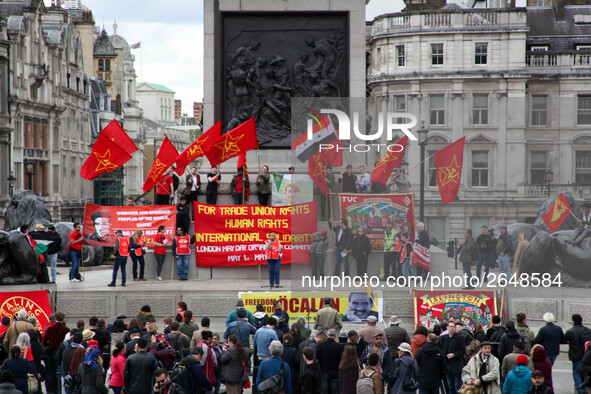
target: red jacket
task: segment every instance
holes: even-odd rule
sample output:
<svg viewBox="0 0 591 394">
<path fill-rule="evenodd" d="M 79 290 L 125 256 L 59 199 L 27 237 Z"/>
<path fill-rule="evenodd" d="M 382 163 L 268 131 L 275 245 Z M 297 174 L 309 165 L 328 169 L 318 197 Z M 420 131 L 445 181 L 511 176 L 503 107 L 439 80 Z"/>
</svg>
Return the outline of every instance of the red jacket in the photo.
<svg viewBox="0 0 591 394">
<path fill-rule="evenodd" d="M 50 346 L 56 351 L 58 350 L 60 345 L 63 341 L 65 336 L 71 330 L 61 322 L 57 322 L 57 323 L 47 328 L 42 337 L 42 344 L 46 347 Z"/>
</svg>

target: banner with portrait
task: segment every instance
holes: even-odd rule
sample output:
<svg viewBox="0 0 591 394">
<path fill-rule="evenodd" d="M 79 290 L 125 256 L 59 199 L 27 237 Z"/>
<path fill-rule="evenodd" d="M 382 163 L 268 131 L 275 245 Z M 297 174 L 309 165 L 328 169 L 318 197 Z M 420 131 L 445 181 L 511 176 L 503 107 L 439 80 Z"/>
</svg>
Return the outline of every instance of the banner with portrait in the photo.
<svg viewBox="0 0 591 394">
<path fill-rule="evenodd" d="M 283 246 L 281 264 L 300 263 L 309 263 L 309 247 L 312 241 L 313 233 L 317 231 L 317 214 L 316 201 L 283 207 L 252 205 L 239 205 L 231 206 L 211 205 L 194 202 L 195 222 L 195 246 L 197 254 L 197 267 L 208 267 L 243 266 L 266 264 L 266 252 L 265 245 L 269 235 L 272 231 Z"/>
<path fill-rule="evenodd" d="M 313 180 L 308 174 L 276 174 L 272 176 L 272 195 L 271 204 L 274 206 L 285 206 L 309 202 L 313 202 Z"/>
<path fill-rule="evenodd" d="M 417 326 L 422 325 L 431 329 L 434 325 L 438 324 L 444 319 L 448 321 L 451 319 L 462 319 L 465 326 L 473 330 L 474 324 L 478 322 L 482 324 L 485 331 L 488 327 L 492 326 L 491 318 L 497 314 L 497 300 L 496 291 L 460 290 L 447 290 L 433 291 L 413 290 L 415 323 Z"/>
<path fill-rule="evenodd" d="M 131 237 L 135 231 L 142 230 L 142 236 L 147 247 L 153 247 L 153 239 L 157 232 L 159 226 L 164 225 L 166 229 L 166 236 L 171 242 L 175 234 L 176 214 L 176 207 L 172 205 L 146 206 L 103 206 L 91 204 L 86 204 L 84 215 L 82 233 L 85 238 L 83 243 L 87 245 L 95 245 L 111 247 L 115 246 L 115 231 L 122 230 L 124 237 Z"/>
<path fill-rule="evenodd" d="M 43 329 L 49 322 L 49 316 L 53 313 L 49 299 L 49 290 L 39 290 L 41 291 L 17 292 L 0 292 L 0 317 L 8 316 L 12 320 L 15 315 L 21 310 L 26 310 L 29 316 L 37 318 L 37 323 L 36 328 L 43 333 Z"/>
<path fill-rule="evenodd" d="M 325 297 L 331 297 L 331 304 L 339 313 L 343 322 L 358 323 L 366 322 L 368 316 L 376 316 L 379 322 L 383 320 L 383 295 L 381 291 L 361 291 L 357 292 L 239 292 L 238 296 L 244 303 L 245 309 L 254 313 L 258 304 L 261 304 L 268 315 L 272 316 L 275 310 L 274 301 L 281 301 L 282 309 L 288 313 L 290 322 L 295 322 L 298 317 L 303 316 L 308 322 L 315 322 L 317 311 L 323 307 Z"/>
<path fill-rule="evenodd" d="M 412 194 L 339 194 L 341 217 L 347 219 L 349 227 L 352 229 L 353 234 L 357 234 L 358 228 L 363 228 L 367 236 L 370 240 L 373 250 L 384 251 L 384 233 L 389 222 L 395 225 L 400 224 L 405 230 L 409 232 L 410 240 L 414 240 L 414 199 Z"/>
</svg>

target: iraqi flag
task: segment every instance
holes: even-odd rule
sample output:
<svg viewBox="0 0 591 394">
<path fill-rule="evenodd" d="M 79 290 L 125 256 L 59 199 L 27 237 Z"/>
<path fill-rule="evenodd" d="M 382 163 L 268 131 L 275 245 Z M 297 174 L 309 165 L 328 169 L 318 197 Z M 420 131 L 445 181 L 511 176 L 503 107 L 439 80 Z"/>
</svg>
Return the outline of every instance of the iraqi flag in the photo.
<svg viewBox="0 0 591 394">
<path fill-rule="evenodd" d="M 312 131 L 312 138 L 308 140 L 308 132 L 304 133 L 295 139 L 292 144 L 292 150 L 295 150 L 296 158 L 303 163 L 307 161 L 320 151 L 320 145 L 325 144 L 330 144 L 338 139 L 338 135 L 329 117 L 324 117 L 317 113 L 316 115 L 310 114 L 314 119 L 307 119 L 307 129 Z M 341 166 L 342 164 L 342 157 L 341 159 Z"/>
</svg>

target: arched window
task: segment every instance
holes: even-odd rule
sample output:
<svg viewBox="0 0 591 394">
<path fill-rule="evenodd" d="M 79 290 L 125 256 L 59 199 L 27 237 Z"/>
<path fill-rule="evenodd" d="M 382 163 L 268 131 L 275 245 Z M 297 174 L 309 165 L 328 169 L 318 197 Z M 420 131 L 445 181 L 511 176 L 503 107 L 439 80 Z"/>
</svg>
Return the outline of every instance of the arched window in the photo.
<svg viewBox="0 0 591 394">
<path fill-rule="evenodd" d="M 98 71 L 104 71 L 104 63 L 103 59 L 99 59 L 98 66 Z"/>
<path fill-rule="evenodd" d="M 105 62 L 105 71 L 110 71 L 111 66 L 110 61 L 110 59 L 106 59 Z"/>
</svg>

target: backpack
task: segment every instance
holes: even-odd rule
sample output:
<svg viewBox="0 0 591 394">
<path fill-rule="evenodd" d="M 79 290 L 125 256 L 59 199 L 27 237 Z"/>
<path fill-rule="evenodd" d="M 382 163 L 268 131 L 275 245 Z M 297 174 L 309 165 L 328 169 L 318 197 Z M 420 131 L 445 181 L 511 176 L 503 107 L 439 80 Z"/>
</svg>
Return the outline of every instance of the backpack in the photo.
<svg viewBox="0 0 591 394">
<path fill-rule="evenodd" d="M 468 346 L 466 348 L 466 352 L 463 358 L 467 361 L 475 354 L 480 350 L 480 341 L 477 339 L 472 339 Z"/>
<path fill-rule="evenodd" d="M 175 363 L 173 367 L 169 373 L 172 382 L 182 387 L 185 392 L 189 392 L 192 387 L 189 374 L 190 374 L 189 369 L 190 365 L 195 364 L 189 360 L 183 359 L 179 362 Z M 194 363 L 198 362 L 196 359 Z"/>
<path fill-rule="evenodd" d="M 284 362 L 281 360 L 281 368 L 279 373 L 269 376 L 263 379 L 257 386 L 260 393 L 267 394 L 275 394 L 281 392 L 284 386 L 283 377 Z M 260 372 L 262 376 L 268 363 L 265 363 L 261 372 Z"/>
<path fill-rule="evenodd" d="M 73 394 L 79 394 L 81 391 L 81 381 L 79 376 L 75 376 L 70 373 L 69 373 L 64 376 L 63 381 L 64 379 L 64 387 L 67 391 L 68 393 Z"/>
<path fill-rule="evenodd" d="M 505 330 L 501 327 L 496 327 L 494 326 L 490 329 L 493 329 L 493 332 L 490 337 L 490 342 L 494 342 L 499 343 L 501 338 L 505 332 Z"/>
<path fill-rule="evenodd" d="M 370 377 L 377 371 L 373 371 L 368 375 L 364 374 L 363 372 L 363 376 L 358 379 L 356 385 L 356 394 L 373 394 L 375 393 L 374 386 L 374 382 L 372 378 Z"/>
<path fill-rule="evenodd" d="M 408 365 L 407 369 L 401 388 L 406 391 L 413 391 L 413 392 L 419 388 L 419 383 L 418 383 L 415 375 L 414 366 L 415 365 L 411 364 L 409 365 Z"/>
<path fill-rule="evenodd" d="M 525 345 L 525 351 L 524 349 L 525 354 L 529 354 L 530 351 L 532 346 L 532 342 L 531 339 L 528 334 L 529 332 L 529 328 L 527 327 L 519 327 L 521 328 L 517 328 L 517 330 L 522 340 Z"/>
</svg>

